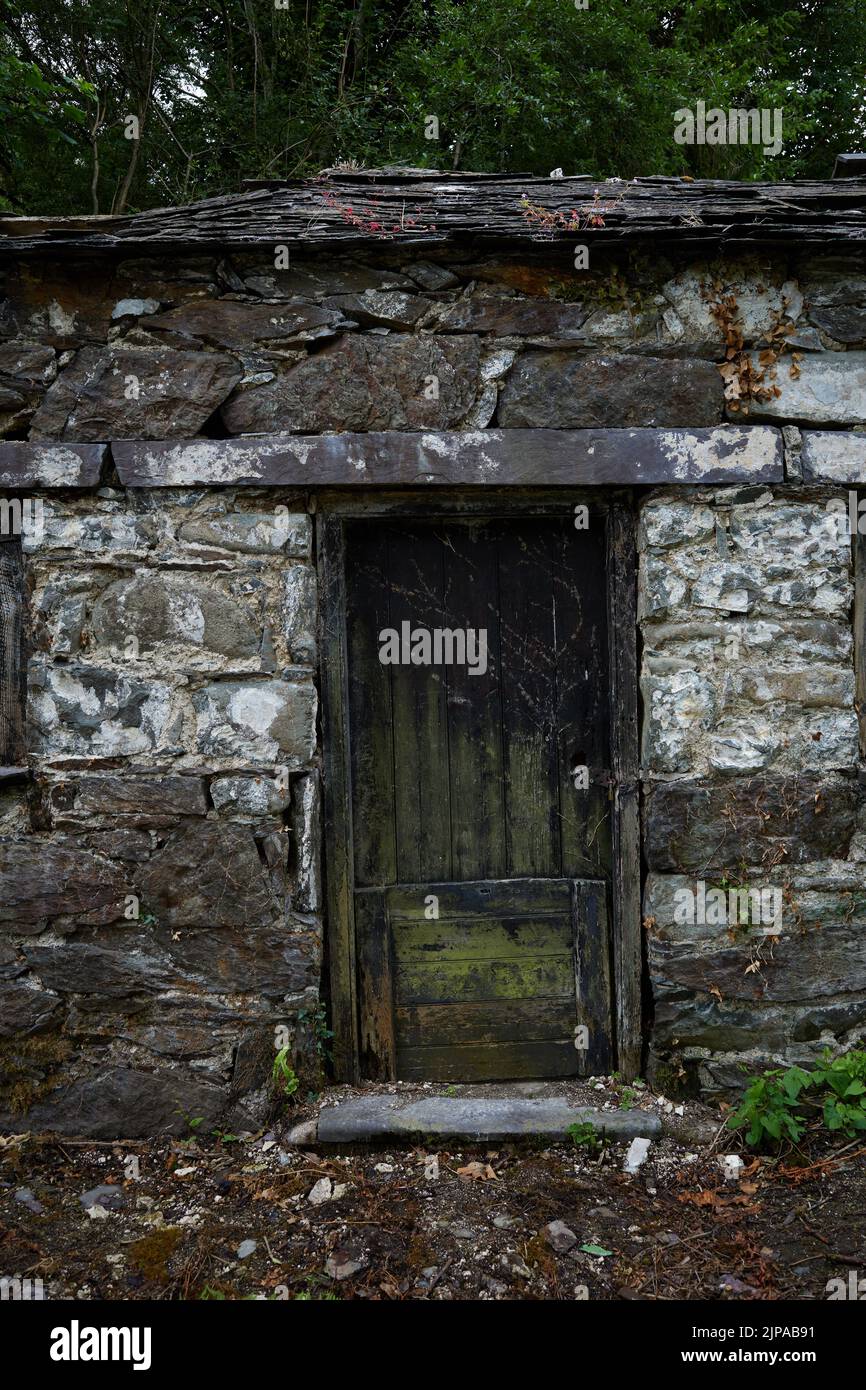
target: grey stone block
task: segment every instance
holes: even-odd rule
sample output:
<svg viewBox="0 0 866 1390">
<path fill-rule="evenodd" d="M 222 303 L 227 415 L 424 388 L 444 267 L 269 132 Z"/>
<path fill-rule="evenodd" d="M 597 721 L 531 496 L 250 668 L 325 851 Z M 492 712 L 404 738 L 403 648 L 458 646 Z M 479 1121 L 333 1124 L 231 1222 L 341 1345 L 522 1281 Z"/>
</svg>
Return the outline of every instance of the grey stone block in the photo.
<svg viewBox="0 0 866 1390">
<path fill-rule="evenodd" d="M 844 431 L 809 431 L 802 433 L 802 467 L 805 481 L 847 484 L 861 484 L 866 482 L 866 432 Z"/>
<path fill-rule="evenodd" d="M 591 1123 L 596 1130 L 617 1139 L 655 1136 L 662 1130 L 658 1115 L 640 1110 L 606 1111 L 572 1105 L 561 1099 L 446 1098 L 432 1097 L 405 1102 L 390 1095 L 356 1098 L 321 1110 L 317 1137 L 319 1143 L 340 1143 L 363 1142 L 422 1134 L 480 1141 L 540 1137 L 550 1140 L 566 1140 L 568 1127 L 577 1123 Z"/>
<path fill-rule="evenodd" d="M 0 486 L 15 488 L 85 488 L 98 486 L 102 464 L 107 454 L 107 444 L 35 444 L 5 441 L 0 444 Z"/>
</svg>

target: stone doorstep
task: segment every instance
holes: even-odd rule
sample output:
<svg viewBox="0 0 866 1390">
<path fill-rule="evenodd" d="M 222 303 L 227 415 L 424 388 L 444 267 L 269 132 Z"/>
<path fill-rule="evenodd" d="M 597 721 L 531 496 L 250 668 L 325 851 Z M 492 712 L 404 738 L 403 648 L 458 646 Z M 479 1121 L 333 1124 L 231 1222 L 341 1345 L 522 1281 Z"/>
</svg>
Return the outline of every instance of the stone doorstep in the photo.
<svg viewBox="0 0 866 1390">
<path fill-rule="evenodd" d="M 659 1115 L 637 1109 L 611 1112 L 569 1104 L 561 1099 L 427 1097 L 407 1101 L 389 1094 L 351 1099 L 321 1108 L 317 1121 L 297 1125 L 287 1136 L 289 1144 L 341 1144 L 417 1138 L 421 1135 L 468 1141 L 495 1141 L 538 1137 L 552 1141 L 566 1140 L 569 1126 L 588 1122 L 598 1131 L 618 1140 L 630 1140 L 636 1137 L 656 1138 L 663 1130 Z"/>
</svg>

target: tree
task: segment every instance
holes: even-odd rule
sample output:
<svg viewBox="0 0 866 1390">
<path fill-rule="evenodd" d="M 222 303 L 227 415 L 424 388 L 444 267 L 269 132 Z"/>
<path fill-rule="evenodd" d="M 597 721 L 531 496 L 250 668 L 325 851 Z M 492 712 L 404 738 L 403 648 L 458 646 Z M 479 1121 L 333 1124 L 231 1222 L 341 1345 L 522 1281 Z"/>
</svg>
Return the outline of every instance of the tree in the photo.
<svg viewBox="0 0 866 1390">
<path fill-rule="evenodd" d="M 0 0 L 0 176 L 5 204 L 18 211 L 64 213 L 121 211 L 187 201 L 237 189 L 244 177 L 299 177 L 341 160 L 371 167 L 387 163 L 546 174 L 556 167 L 597 177 L 670 174 L 752 179 L 830 176 L 837 152 L 864 147 L 866 95 L 866 0 L 781 0 L 699 0 L 674 6 L 654 0 L 589 0 L 585 10 L 568 0 L 380 0 L 54 0 Z M 676 145 L 673 113 L 698 101 L 725 108 L 778 107 L 784 112 L 784 147 L 775 159 L 756 146 Z"/>
</svg>

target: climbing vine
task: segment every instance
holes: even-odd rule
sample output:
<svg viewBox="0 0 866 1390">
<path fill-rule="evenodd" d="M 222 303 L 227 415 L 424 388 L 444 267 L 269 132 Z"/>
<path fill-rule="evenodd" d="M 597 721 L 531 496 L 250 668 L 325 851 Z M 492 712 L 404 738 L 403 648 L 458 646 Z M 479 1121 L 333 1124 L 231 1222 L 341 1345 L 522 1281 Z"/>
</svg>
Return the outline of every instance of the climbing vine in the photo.
<svg viewBox="0 0 866 1390">
<path fill-rule="evenodd" d="M 793 379 L 799 377 L 802 354 L 790 348 L 789 338 L 795 333 L 795 325 L 787 316 L 788 301 L 783 298 L 781 310 L 772 311 L 772 325 L 760 341 L 763 345 L 756 349 L 746 349 L 744 327 L 735 293 L 718 279 L 702 286 L 701 292 L 724 339 L 725 359 L 718 369 L 724 381 L 724 394 L 728 409 L 733 413 L 749 414 L 752 403 L 764 403 L 781 396 L 781 389 L 777 383 L 778 367 L 783 354 L 790 352 L 788 374 Z"/>
</svg>

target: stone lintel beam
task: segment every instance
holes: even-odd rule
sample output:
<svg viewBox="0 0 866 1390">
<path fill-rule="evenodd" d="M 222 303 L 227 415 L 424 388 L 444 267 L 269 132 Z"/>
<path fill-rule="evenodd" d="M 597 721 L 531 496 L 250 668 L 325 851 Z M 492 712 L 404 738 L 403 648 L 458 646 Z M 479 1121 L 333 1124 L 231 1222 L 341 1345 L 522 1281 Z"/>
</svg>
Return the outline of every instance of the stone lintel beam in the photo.
<svg viewBox="0 0 866 1390">
<path fill-rule="evenodd" d="M 17 490 L 32 489 L 42 490 L 67 488 L 80 489 L 93 488 L 99 485 L 102 467 L 109 449 L 106 443 L 74 444 L 55 442 L 2 441 L 0 445 L 0 488 Z"/>
<path fill-rule="evenodd" d="M 112 454 L 123 485 L 140 488 L 215 485 L 325 487 L 362 486 L 561 486 L 671 484 L 780 483 L 784 480 L 782 431 L 769 426 L 722 426 L 691 429 L 529 429 L 422 432 L 393 431 L 323 435 L 246 436 L 219 440 L 112 442 Z"/>
</svg>

